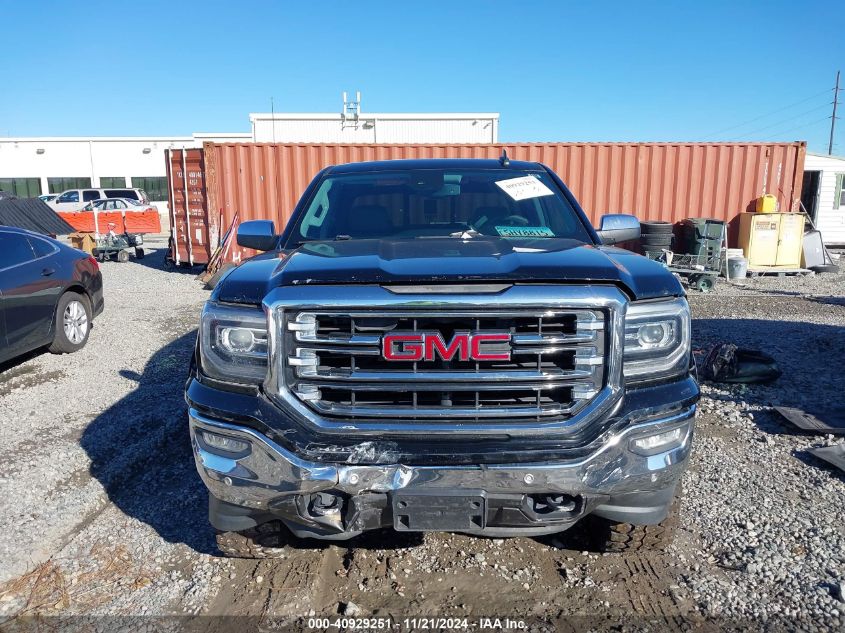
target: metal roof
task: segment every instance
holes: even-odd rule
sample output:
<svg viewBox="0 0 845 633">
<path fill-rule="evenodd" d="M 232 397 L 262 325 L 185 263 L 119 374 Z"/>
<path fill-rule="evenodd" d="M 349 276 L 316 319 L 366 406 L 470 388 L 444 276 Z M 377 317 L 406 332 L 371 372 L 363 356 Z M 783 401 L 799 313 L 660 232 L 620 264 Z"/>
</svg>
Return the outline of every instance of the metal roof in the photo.
<svg viewBox="0 0 845 633">
<path fill-rule="evenodd" d="M 357 116 L 359 120 L 377 119 L 386 120 L 441 120 L 445 119 L 460 120 L 491 119 L 500 119 L 499 113 L 489 112 L 463 112 L 423 113 L 391 113 L 359 112 Z M 340 120 L 344 118 L 343 113 L 297 113 L 278 112 L 274 113 L 249 113 L 250 121 L 261 120 Z"/>
<path fill-rule="evenodd" d="M 73 232 L 73 228 L 53 211 L 48 205 L 38 198 L 11 198 L 0 200 L 0 225 L 25 229 L 48 235 L 63 235 Z"/>
</svg>

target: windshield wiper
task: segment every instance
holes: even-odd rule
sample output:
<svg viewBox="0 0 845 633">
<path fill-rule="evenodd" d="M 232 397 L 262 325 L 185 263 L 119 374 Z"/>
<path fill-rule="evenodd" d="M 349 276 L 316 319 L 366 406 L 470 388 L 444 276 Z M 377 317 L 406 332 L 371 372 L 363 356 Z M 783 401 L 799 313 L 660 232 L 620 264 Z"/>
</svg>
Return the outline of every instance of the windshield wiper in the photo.
<svg viewBox="0 0 845 633">
<path fill-rule="evenodd" d="M 473 228 L 468 228 L 461 231 L 454 232 L 449 234 L 449 237 L 454 238 L 469 239 L 482 236 L 482 234 Z"/>
<path fill-rule="evenodd" d="M 353 239 L 349 234 L 339 234 L 330 240 L 328 239 L 321 239 L 317 238 L 311 239 L 306 239 L 300 240 L 295 243 L 295 246 L 298 247 L 308 243 L 316 242 L 337 241 L 344 241 Z"/>
</svg>

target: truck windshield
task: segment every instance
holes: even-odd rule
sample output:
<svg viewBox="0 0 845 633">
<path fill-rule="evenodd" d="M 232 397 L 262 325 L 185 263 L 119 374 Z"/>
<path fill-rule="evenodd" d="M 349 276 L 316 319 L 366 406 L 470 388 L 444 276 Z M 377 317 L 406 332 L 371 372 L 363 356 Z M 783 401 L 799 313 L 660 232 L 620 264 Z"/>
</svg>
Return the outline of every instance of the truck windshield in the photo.
<svg viewBox="0 0 845 633">
<path fill-rule="evenodd" d="M 482 235 L 516 239 L 527 238 L 568 238 L 591 243 L 588 232 L 569 202 L 545 171 L 421 169 L 417 170 L 371 172 L 329 175 L 321 183 L 294 228 L 289 240 L 294 244 L 315 240 L 356 239 L 412 239 L 432 237 L 454 237 L 466 239 Z"/>
</svg>

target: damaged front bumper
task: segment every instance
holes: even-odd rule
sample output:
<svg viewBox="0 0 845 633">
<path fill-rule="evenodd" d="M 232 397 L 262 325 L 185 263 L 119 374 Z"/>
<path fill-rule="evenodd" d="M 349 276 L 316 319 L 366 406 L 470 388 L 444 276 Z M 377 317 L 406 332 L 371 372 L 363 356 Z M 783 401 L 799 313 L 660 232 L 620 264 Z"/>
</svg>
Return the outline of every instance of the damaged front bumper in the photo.
<svg viewBox="0 0 845 633">
<path fill-rule="evenodd" d="M 307 461 L 252 428 L 215 419 L 192 407 L 189 412 L 191 439 L 198 471 L 210 492 L 210 522 L 219 530 L 230 531 L 247 529 L 271 519 L 281 519 L 297 536 L 344 540 L 371 529 L 386 527 L 411 531 L 440 530 L 500 536 L 545 534 L 565 530 L 585 515 L 593 514 L 617 521 L 644 524 L 659 523 L 666 515 L 690 453 L 696 407 L 692 404 L 645 418 L 609 435 L 593 453 L 577 459 L 528 463 L 461 465 L 416 465 L 408 464 L 366 465 Z"/>
</svg>

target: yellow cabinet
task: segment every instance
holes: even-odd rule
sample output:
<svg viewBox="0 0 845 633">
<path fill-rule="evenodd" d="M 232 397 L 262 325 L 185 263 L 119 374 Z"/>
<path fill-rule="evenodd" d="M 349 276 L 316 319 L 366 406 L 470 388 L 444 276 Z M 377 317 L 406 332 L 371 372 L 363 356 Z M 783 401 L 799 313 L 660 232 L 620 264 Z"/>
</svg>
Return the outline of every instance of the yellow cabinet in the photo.
<svg viewBox="0 0 845 633">
<path fill-rule="evenodd" d="M 803 246 L 804 223 L 805 219 L 803 215 L 792 213 L 781 214 L 779 237 L 776 266 L 799 268 L 801 265 Z"/>
<path fill-rule="evenodd" d="M 739 245 L 743 250 L 749 268 L 761 267 L 800 268 L 803 245 L 804 215 L 792 213 L 742 213 L 740 219 Z"/>
</svg>

